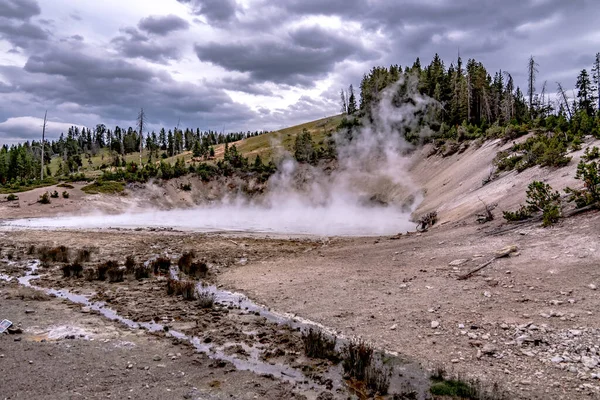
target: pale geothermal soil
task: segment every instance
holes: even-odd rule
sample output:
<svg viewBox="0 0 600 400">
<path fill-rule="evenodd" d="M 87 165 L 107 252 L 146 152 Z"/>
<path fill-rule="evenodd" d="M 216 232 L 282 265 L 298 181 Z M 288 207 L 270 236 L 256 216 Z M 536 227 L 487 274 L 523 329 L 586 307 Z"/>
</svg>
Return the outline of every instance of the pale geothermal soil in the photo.
<svg viewBox="0 0 600 400">
<path fill-rule="evenodd" d="M 600 398 L 600 367 L 597 363 L 600 355 L 600 299 L 596 288 L 600 283 L 600 213 L 594 212 L 564 221 L 555 228 L 543 229 L 530 224 L 502 234 L 492 235 L 490 226 L 439 227 L 421 235 L 404 236 L 394 241 L 388 238 L 339 240 L 293 258 L 288 257 L 249 264 L 227 270 L 218 278 L 224 285 L 242 290 L 258 301 L 320 322 L 348 335 L 358 335 L 384 348 L 406 354 L 432 367 L 440 365 L 458 374 L 477 377 L 489 383 L 496 382 L 513 393 L 514 398 L 563 399 Z M 457 276 L 493 258 L 494 251 L 509 245 L 518 245 L 518 254 L 498 260 L 468 280 L 457 280 Z M 448 265 L 460 259 L 469 261 L 456 267 Z"/>
<path fill-rule="evenodd" d="M 489 224 L 441 225 L 424 233 L 381 238 L 279 239 L 225 235 L 206 235 L 175 232 L 125 231 L 7 231 L 0 236 L 5 256 L 31 258 L 25 255 L 28 245 L 66 245 L 73 248 L 96 245 L 99 261 L 133 254 L 141 260 L 166 251 L 173 259 L 190 248 L 211 263 L 211 280 L 226 288 L 240 290 L 254 300 L 282 312 L 290 312 L 332 328 L 347 336 L 361 336 L 380 348 L 402 353 L 429 368 L 442 366 L 452 374 L 476 378 L 510 392 L 510 398 L 533 399 L 567 399 L 600 398 L 597 363 L 600 351 L 599 297 L 596 288 L 600 283 L 600 212 L 591 212 L 564 220 L 557 227 L 542 229 L 534 223 L 514 226 L 495 221 Z M 48 392 L 59 373 L 54 369 L 32 370 L 40 361 L 68 368 L 73 390 L 81 390 L 86 378 L 91 382 L 86 397 L 104 397 L 109 393 L 123 393 L 134 388 L 133 398 L 160 398 L 167 388 L 186 394 L 194 387 L 224 396 L 231 392 L 234 398 L 247 398 L 238 378 L 222 390 L 209 386 L 213 379 L 222 382 L 224 378 L 210 368 L 211 361 L 206 360 L 199 366 L 190 362 L 193 351 L 169 350 L 169 344 L 144 335 L 134 335 L 94 316 L 94 325 L 100 333 L 108 329 L 126 338 L 110 342 L 64 341 L 58 344 L 14 342 L 12 336 L 2 336 L 0 343 L 4 358 L 0 359 L 10 398 L 18 398 L 23 390 L 31 390 L 35 397 L 56 398 Z M 74 290 L 99 290 L 99 296 L 125 315 L 147 320 L 166 314 L 188 321 L 203 321 L 202 316 L 163 295 L 162 284 L 150 282 L 139 287 L 134 280 L 115 285 L 63 278 L 57 265 L 38 283 L 46 287 L 65 287 Z M 5 284 L 1 289 L 0 316 L 18 321 L 27 329 L 64 324 L 59 319 L 82 318 L 76 308 L 72 311 L 60 304 L 7 299 L 13 296 Z M 491 265 L 465 281 L 456 277 L 492 258 L 495 251 L 509 245 L 518 245 L 518 253 L 494 261 Z M 153 355 L 182 352 L 182 359 L 160 375 Z M 223 326 L 223 341 L 235 332 L 235 321 Z M 114 349 L 119 340 L 134 341 L 137 346 Z M 22 377 L 31 376 L 45 384 L 32 385 Z M 187 374 L 176 383 L 171 380 L 181 371 Z M 15 273 L 14 268 L 6 265 L 0 273 Z M 218 319 L 207 324 L 220 332 Z M 455 260 L 468 260 L 457 266 L 448 265 Z M 155 385 L 145 389 L 145 376 Z M 37 307 L 35 314 L 24 314 L 26 309 Z M 192 375 L 211 371 L 218 376 Z M 269 390 L 267 383 L 261 383 L 261 390 Z"/>
</svg>

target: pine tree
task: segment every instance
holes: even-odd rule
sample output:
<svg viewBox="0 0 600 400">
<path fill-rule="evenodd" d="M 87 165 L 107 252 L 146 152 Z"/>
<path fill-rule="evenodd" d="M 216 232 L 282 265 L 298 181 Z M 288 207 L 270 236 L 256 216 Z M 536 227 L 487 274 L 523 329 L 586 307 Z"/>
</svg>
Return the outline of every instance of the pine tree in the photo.
<svg viewBox="0 0 600 400">
<path fill-rule="evenodd" d="M 347 114 L 350 115 L 354 114 L 357 110 L 357 105 L 352 83 L 349 87 L 348 92 L 349 95 L 348 99 L 347 110 Z"/>
<path fill-rule="evenodd" d="M 170 157 L 174 156 L 175 152 L 174 139 L 173 134 L 171 130 L 168 131 L 167 140 L 167 150 Z"/>
<path fill-rule="evenodd" d="M 578 109 L 583 111 L 589 116 L 594 115 L 595 99 L 594 93 L 589 75 L 586 69 L 583 69 L 577 78 L 576 87 L 578 91 L 577 96 L 577 105 Z"/>
</svg>

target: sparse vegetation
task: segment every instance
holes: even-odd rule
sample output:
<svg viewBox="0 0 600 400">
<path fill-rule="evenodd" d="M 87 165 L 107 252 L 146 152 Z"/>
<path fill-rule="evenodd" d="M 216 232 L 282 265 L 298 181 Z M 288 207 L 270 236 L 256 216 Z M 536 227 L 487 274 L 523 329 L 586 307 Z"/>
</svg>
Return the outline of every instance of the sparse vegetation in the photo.
<svg viewBox="0 0 600 400">
<path fill-rule="evenodd" d="M 419 219 L 418 218 L 417 224 L 418 222 L 416 230 L 420 231 L 426 231 L 430 228 L 437 223 L 438 218 L 436 210 L 432 212 L 428 213 Z"/>
<path fill-rule="evenodd" d="M 92 252 L 91 250 L 86 248 L 87 249 L 79 249 L 77 253 L 77 259 L 76 257 L 77 262 L 82 263 L 90 262 L 91 260 L 91 256 Z"/>
<path fill-rule="evenodd" d="M 125 265 L 126 273 L 128 274 L 132 274 L 135 272 L 136 262 L 134 256 L 130 255 L 129 254 L 126 258 Z"/>
<path fill-rule="evenodd" d="M 557 133 L 555 134 L 540 133 L 530 137 L 524 142 L 520 144 L 516 144 L 507 151 L 499 152 L 494 162 L 495 165 L 499 171 L 509 171 L 515 169 L 519 172 L 536 165 L 544 167 L 561 167 L 566 165 L 570 162 L 571 157 L 566 156 L 568 144 L 565 139 L 565 135 Z"/>
<path fill-rule="evenodd" d="M 373 357 L 373 347 L 362 340 L 348 342 L 342 349 L 341 353 L 343 370 L 345 375 L 360 381 L 365 381 L 367 370 L 371 364 Z"/>
<path fill-rule="evenodd" d="M 595 161 L 586 162 L 582 161 L 578 164 L 575 178 L 579 180 L 583 181 L 584 187 L 582 190 L 568 188 L 564 190 L 570 195 L 569 202 L 575 201 L 578 208 L 582 208 L 586 206 L 600 206 L 600 163 Z"/>
<path fill-rule="evenodd" d="M 373 392 L 380 395 L 386 395 L 388 392 L 390 384 L 390 380 L 392 373 L 392 369 L 387 368 L 382 366 L 380 367 L 376 366 L 373 362 L 366 370 L 366 376 L 365 380 L 367 388 Z"/>
<path fill-rule="evenodd" d="M 11 193 L 7 196 L 6 200 L 10 202 L 19 200 L 19 197 L 16 195 Z"/>
<path fill-rule="evenodd" d="M 151 271 L 150 267 L 147 266 L 142 264 L 140 264 L 134 267 L 134 275 L 136 280 L 140 280 L 149 278 L 150 276 Z"/>
<path fill-rule="evenodd" d="M 339 354 L 336 350 L 336 337 L 331 338 L 320 330 L 309 328 L 309 330 L 302 333 L 302 339 L 306 356 L 313 358 L 324 359 L 335 361 L 339 360 Z"/>
<path fill-rule="evenodd" d="M 107 270 L 108 281 L 111 283 L 123 282 L 124 280 L 124 269 L 120 268 L 118 264 L 119 263 L 117 263 L 113 261 L 109 261 L 110 265 Z"/>
<path fill-rule="evenodd" d="M 53 191 L 50 195 L 51 198 L 59 198 L 59 194 L 58 191 L 54 190 L 56 191 Z"/>
<path fill-rule="evenodd" d="M 194 257 L 195 259 L 195 253 L 192 251 L 188 251 L 190 252 L 185 252 L 179 259 L 177 265 L 178 263 L 179 270 L 188 275 L 190 275 L 190 270 Z"/>
<path fill-rule="evenodd" d="M 61 183 L 56 186 L 58 187 L 68 189 L 74 189 L 74 186 L 70 184 L 66 183 Z"/>
<path fill-rule="evenodd" d="M 59 246 L 54 248 L 50 248 L 46 246 L 38 248 L 38 257 L 42 263 L 46 262 L 46 263 L 50 262 L 69 263 L 69 249 L 65 246 Z"/>
<path fill-rule="evenodd" d="M 518 221 L 527 219 L 532 217 L 534 213 L 542 212 L 543 226 L 546 227 L 556 223 L 561 218 L 561 206 L 560 195 L 557 191 L 553 191 L 551 186 L 542 182 L 534 181 L 528 185 L 527 193 L 527 206 L 522 206 L 515 212 L 507 211 L 503 212 L 504 218 L 508 221 Z"/>
<path fill-rule="evenodd" d="M 479 380 L 466 380 L 459 377 L 455 378 L 446 378 L 446 371 L 442 368 L 438 368 L 431 378 L 432 384 L 430 388 L 430 392 L 434 397 L 458 399 L 481 400 L 506 400 L 509 398 L 502 392 L 496 383 L 487 388 Z"/>
<path fill-rule="evenodd" d="M 182 296 L 184 300 L 194 300 L 196 297 L 196 282 L 187 280 L 185 281 L 179 281 L 180 287 L 180 293 Z"/>
<path fill-rule="evenodd" d="M 101 281 L 105 281 L 108 275 L 110 282 L 116 282 L 119 280 L 112 280 L 120 278 L 118 273 L 119 267 L 118 262 L 111 260 L 109 260 L 97 266 L 97 279 Z M 120 276 L 122 282 L 123 279 L 123 274 L 121 271 Z"/>
<path fill-rule="evenodd" d="M 65 191 L 63 191 L 62 196 L 63 198 L 68 199 L 70 196 L 69 192 Z"/>
<path fill-rule="evenodd" d="M 63 277 L 66 278 L 72 277 L 79 278 L 82 276 L 83 272 L 83 266 L 77 261 L 76 261 L 72 264 L 67 264 L 62 266 Z"/>
<path fill-rule="evenodd" d="M 188 182 L 188 183 L 180 185 L 180 189 L 183 191 L 190 191 L 192 190 L 192 186 L 191 183 Z"/>
<path fill-rule="evenodd" d="M 89 194 L 118 194 L 123 192 L 125 188 L 125 184 L 122 182 L 100 180 L 85 186 L 81 189 L 84 193 Z"/>
<path fill-rule="evenodd" d="M 152 268 L 154 272 L 154 274 L 158 274 L 160 273 L 164 274 L 168 274 L 170 270 L 171 264 L 171 260 L 168 258 L 162 257 L 158 258 L 152 262 Z"/>
<path fill-rule="evenodd" d="M 51 203 L 50 196 L 48 192 L 44 192 L 40 197 L 39 196 L 38 203 L 43 204 L 49 204 Z"/>
</svg>

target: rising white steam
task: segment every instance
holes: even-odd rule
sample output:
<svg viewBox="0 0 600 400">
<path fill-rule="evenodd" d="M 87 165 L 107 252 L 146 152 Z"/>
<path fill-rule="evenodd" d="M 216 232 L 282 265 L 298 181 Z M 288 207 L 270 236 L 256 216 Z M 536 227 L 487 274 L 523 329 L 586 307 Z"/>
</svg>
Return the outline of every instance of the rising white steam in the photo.
<svg viewBox="0 0 600 400">
<path fill-rule="evenodd" d="M 423 119 L 436 104 L 432 99 L 420 95 L 416 89 L 417 80 L 412 78 L 391 86 L 380 94 L 380 101 L 371 112 L 371 121 L 363 121 L 362 127 L 350 135 L 339 134 L 334 138 L 339 161 L 327 173 L 324 168 L 297 164 L 290 156 L 281 163 L 277 173 L 269 180 L 267 194 L 259 200 L 241 197 L 199 208 L 180 210 L 131 212 L 118 215 L 93 215 L 11 221 L 9 225 L 48 228 L 167 227 L 197 231 L 238 231 L 292 234 L 367 236 L 394 234 L 414 229 L 415 224 L 410 221 L 410 214 L 421 200 L 421 192 L 408 175 L 408 152 L 412 146 L 403 138 L 406 132 L 421 136 L 428 134 Z"/>
</svg>

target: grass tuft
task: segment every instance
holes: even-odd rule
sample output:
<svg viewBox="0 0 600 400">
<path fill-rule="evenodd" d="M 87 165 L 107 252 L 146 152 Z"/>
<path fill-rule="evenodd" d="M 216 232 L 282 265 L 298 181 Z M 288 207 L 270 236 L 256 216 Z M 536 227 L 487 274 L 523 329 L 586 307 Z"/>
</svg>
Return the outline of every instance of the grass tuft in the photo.
<svg viewBox="0 0 600 400">
<path fill-rule="evenodd" d="M 93 183 L 85 186 L 81 189 L 84 193 L 89 194 L 118 194 L 123 192 L 125 188 L 125 184 L 123 182 L 107 181 L 97 181 Z"/>
<path fill-rule="evenodd" d="M 339 354 L 336 350 L 336 337 L 331 338 L 320 330 L 309 328 L 309 330 L 302 333 L 302 339 L 306 356 L 312 358 L 327 359 L 335 362 L 339 360 Z"/>
</svg>

